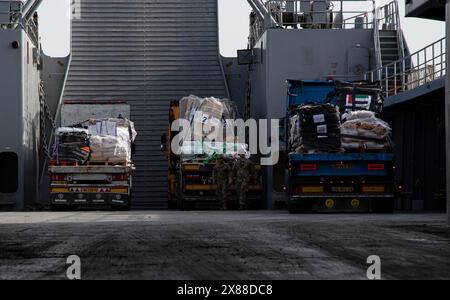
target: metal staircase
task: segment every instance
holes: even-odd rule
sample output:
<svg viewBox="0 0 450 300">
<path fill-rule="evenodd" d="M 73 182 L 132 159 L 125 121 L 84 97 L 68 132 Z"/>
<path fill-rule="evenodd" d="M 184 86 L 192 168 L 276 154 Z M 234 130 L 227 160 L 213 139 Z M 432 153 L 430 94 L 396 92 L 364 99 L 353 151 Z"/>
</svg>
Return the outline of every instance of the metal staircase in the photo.
<svg viewBox="0 0 450 300">
<path fill-rule="evenodd" d="M 98 100 L 125 100 L 131 107 L 131 117 L 135 123 L 138 134 L 136 145 L 134 184 L 133 196 L 135 208 L 166 208 L 168 203 L 167 172 L 167 161 L 160 149 L 161 135 L 167 132 L 169 124 L 169 108 L 170 102 L 192 94 L 202 97 L 227 97 L 228 93 L 219 54 L 218 29 L 218 13 L 217 0 L 198 0 L 194 1 L 178 0 L 81 0 L 77 14 L 82 18 L 72 21 L 72 61 L 66 86 L 64 100 Z"/>
<path fill-rule="evenodd" d="M 380 47 L 381 61 L 382 66 L 386 65 L 399 60 L 401 57 L 402 50 L 400 47 L 399 39 L 397 30 L 379 30 Z"/>
<path fill-rule="evenodd" d="M 402 76 L 399 71 L 409 69 L 410 67 L 410 61 L 404 59 L 410 54 L 406 44 L 400 22 L 400 14 L 397 0 L 395 0 L 386 5 L 376 9 L 376 14 L 374 20 L 374 38 L 376 65 L 376 72 L 371 72 L 365 76 L 371 81 L 379 81 L 384 86 L 392 86 L 393 90 L 385 90 L 387 96 L 395 93 L 397 88 L 403 86 L 407 79 L 404 73 Z"/>
<path fill-rule="evenodd" d="M 393 1 L 388 4 L 377 9 L 375 20 L 374 32 L 375 44 L 375 50 L 377 54 L 377 68 L 390 64 L 393 62 L 403 59 L 405 55 L 405 46 L 403 34 L 400 23 L 400 15 L 397 1 Z"/>
</svg>

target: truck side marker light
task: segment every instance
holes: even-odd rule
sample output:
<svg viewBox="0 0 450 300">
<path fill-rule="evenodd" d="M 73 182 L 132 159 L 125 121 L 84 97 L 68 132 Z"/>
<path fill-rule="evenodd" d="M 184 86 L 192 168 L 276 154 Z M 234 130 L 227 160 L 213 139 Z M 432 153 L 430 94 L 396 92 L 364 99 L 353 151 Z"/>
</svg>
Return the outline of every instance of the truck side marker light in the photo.
<svg viewBox="0 0 450 300">
<path fill-rule="evenodd" d="M 384 171 L 385 169 L 385 165 L 383 164 L 369 164 L 368 166 L 368 170 L 371 171 Z"/>
<path fill-rule="evenodd" d="M 317 164 L 301 164 L 300 167 L 300 171 L 316 171 L 318 169 Z"/>
</svg>

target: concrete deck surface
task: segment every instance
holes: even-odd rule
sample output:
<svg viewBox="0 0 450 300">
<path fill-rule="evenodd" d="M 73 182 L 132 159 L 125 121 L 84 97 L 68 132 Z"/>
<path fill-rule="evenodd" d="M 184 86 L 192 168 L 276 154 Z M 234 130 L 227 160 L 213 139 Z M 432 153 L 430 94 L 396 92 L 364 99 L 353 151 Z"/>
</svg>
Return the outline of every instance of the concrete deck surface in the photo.
<svg viewBox="0 0 450 300">
<path fill-rule="evenodd" d="M 450 228 L 445 225 L 445 214 L 423 214 L 405 213 L 392 215 L 350 214 L 322 214 L 290 215 L 283 211 L 219 212 L 138 211 L 134 212 L 32 212 L 26 213 L 6 212 L 0 213 L 0 279 L 66 279 L 66 258 L 72 254 L 81 257 L 82 279 L 231 279 L 366 279 L 368 255 L 377 255 L 382 259 L 382 279 L 450 279 Z"/>
</svg>

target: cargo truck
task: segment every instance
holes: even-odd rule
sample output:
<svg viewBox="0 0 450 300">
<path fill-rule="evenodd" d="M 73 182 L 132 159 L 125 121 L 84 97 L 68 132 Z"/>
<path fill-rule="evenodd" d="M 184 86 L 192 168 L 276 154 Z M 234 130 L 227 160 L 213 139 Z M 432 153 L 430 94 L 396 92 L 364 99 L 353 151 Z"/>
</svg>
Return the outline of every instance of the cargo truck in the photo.
<svg viewBox="0 0 450 300">
<path fill-rule="evenodd" d="M 102 137 L 98 137 L 96 147 L 101 156 L 92 159 L 93 154 L 91 147 L 86 147 L 86 160 L 81 163 L 76 160 L 68 160 L 64 158 L 58 158 L 55 153 L 48 169 L 48 173 L 50 180 L 50 189 L 51 205 L 53 210 L 74 209 L 81 207 L 111 207 L 118 210 L 130 210 L 132 203 L 132 176 L 134 168 L 132 157 L 134 153 L 134 141 L 135 135 L 133 123 L 127 120 L 130 114 L 130 108 L 126 103 L 118 101 L 100 102 L 77 102 L 73 101 L 65 103 L 62 109 L 62 128 L 89 132 L 89 124 L 96 124 L 112 118 L 118 118 L 115 122 L 129 131 L 122 131 L 125 142 L 129 144 L 130 153 L 125 154 L 110 158 L 107 152 L 112 150 L 106 148 L 104 153 L 100 142 Z M 122 149 L 128 150 L 128 145 L 124 145 Z M 110 147 L 108 143 L 104 147 Z M 111 152 L 117 152 L 117 148 Z"/>
<path fill-rule="evenodd" d="M 212 155 L 208 156 L 200 155 L 192 159 L 187 160 L 183 159 L 183 155 L 174 154 L 171 148 L 172 141 L 179 131 L 171 131 L 171 123 L 180 118 L 180 101 L 174 101 L 170 103 L 169 124 L 168 134 L 161 135 L 161 150 L 165 153 L 168 160 L 168 178 L 169 200 L 169 208 L 182 210 L 189 209 L 215 209 L 219 208 L 219 202 L 216 193 L 217 187 L 216 183 L 217 179 L 214 176 L 214 168 L 216 164 L 216 156 Z M 255 162 L 254 167 L 257 174 L 252 180 L 249 186 L 248 197 L 250 204 L 250 208 L 256 209 L 261 207 L 261 203 L 263 191 L 261 183 L 262 173 L 262 169 L 260 164 Z M 230 186 L 232 198 L 230 208 L 239 208 L 235 187 Z"/>
<path fill-rule="evenodd" d="M 53 165 L 49 167 L 51 204 L 53 210 L 66 209 L 75 209 L 81 207 L 104 206 L 108 206 L 118 210 L 130 210 L 132 202 L 132 172 L 133 168 L 131 164 L 125 165 L 102 165 L 74 166 Z"/>
<path fill-rule="evenodd" d="M 292 149 L 288 155 L 289 161 L 289 167 L 286 173 L 287 197 L 288 208 L 291 213 L 306 212 L 378 212 L 391 213 L 394 209 L 394 203 L 397 191 L 394 176 L 394 156 L 391 148 L 373 150 L 361 148 L 350 151 L 331 153 L 316 151 L 308 152 L 294 151 L 288 141 L 287 149 Z M 310 103 L 316 104 L 329 103 L 339 106 L 339 100 L 336 93 L 337 83 L 330 81 L 325 82 L 311 81 L 297 81 L 289 80 L 288 85 L 288 107 L 287 124 L 292 115 L 292 111 L 298 107 Z M 356 89 L 348 89 L 347 99 L 366 99 L 372 97 L 362 89 L 360 91 Z M 287 135 L 292 133 L 288 130 Z"/>
</svg>

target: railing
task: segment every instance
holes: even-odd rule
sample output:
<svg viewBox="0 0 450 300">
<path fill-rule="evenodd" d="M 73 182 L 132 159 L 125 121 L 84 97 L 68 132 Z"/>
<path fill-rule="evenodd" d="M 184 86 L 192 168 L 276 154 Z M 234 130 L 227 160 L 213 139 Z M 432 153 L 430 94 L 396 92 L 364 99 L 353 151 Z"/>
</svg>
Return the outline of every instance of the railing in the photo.
<svg viewBox="0 0 450 300">
<path fill-rule="evenodd" d="M 399 44 L 398 47 L 398 54 L 400 59 L 404 58 L 405 49 L 402 29 L 401 28 L 400 13 L 398 3 L 399 2 L 395 0 L 382 7 L 376 9 L 376 17 L 374 21 L 374 41 L 376 58 L 376 62 L 377 68 L 383 67 L 382 54 L 381 56 L 380 30 L 391 30 L 396 31 Z"/>
<path fill-rule="evenodd" d="M 11 11 L 0 11 L 0 24 L 1 28 L 4 28 L 11 27 L 20 23 L 19 20 L 20 20 L 21 12 Z M 4 21 L 7 20 L 6 22 Z"/>
<path fill-rule="evenodd" d="M 379 22 L 378 18 L 375 18 L 374 21 L 374 41 L 375 49 L 374 47 L 376 58 L 376 67 L 378 68 L 382 67 L 382 63 L 381 46 L 379 28 Z"/>
<path fill-rule="evenodd" d="M 265 5 L 268 12 L 271 12 L 273 18 L 270 19 L 271 23 L 271 27 L 296 28 L 318 29 L 331 28 L 347 29 L 360 28 L 372 28 L 374 12 L 345 10 L 341 6 L 339 10 L 334 10 L 334 2 L 330 2 L 329 7 L 326 1 L 322 0 L 318 1 L 302 0 L 287 0 L 283 1 L 277 0 L 268 0 Z"/>
<path fill-rule="evenodd" d="M 261 10 L 257 13 L 253 13 L 250 22 L 250 34 L 249 43 L 252 47 L 256 41 L 264 32 L 267 28 L 302 29 L 373 29 L 375 22 L 375 1 L 368 0 L 373 6 L 373 11 L 359 11 L 345 10 L 341 1 L 331 1 L 319 0 L 315 1 L 307 0 L 269 0 L 262 4 L 265 12 L 264 18 L 261 17 Z M 335 3 L 341 3 L 340 7 L 336 9 Z M 257 6 L 256 4 L 251 6 Z M 253 2 L 253 0 L 248 1 Z"/>
<path fill-rule="evenodd" d="M 380 82 L 386 97 L 392 96 L 405 91 L 411 90 L 443 77 L 446 75 L 446 38 L 442 38 L 436 42 L 402 59 L 366 73 L 365 79 L 374 82 Z"/>
<path fill-rule="evenodd" d="M 32 18 L 25 22 L 24 27 L 30 38 L 37 46 L 39 43 L 39 33 L 37 21 Z"/>
<path fill-rule="evenodd" d="M 37 45 L 39 44 L 39 35 L 37 19 L 33 16 L 28 19 L 23 17 L 22 6 L 18 6 L 14 9 L 12 8 L 8 11 L 0 11 L 0 29 L 16 28 L 17 26 L 21 26 L 25 31 L 33 42 Z"/>
<path fill-rule="evenodd" d="M 400 16 L 399 12 L 398 3 L 397 1 L 392 1 L 386 5 L 377 9 L 378 29 L 381 30 L 399 30 L 401 29 L 400 22 Z"/>
</svg>

